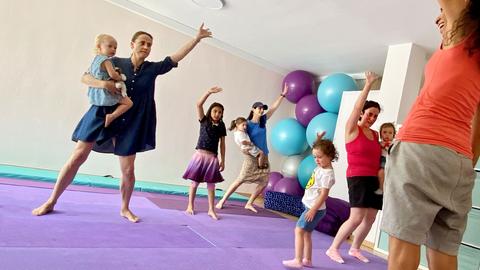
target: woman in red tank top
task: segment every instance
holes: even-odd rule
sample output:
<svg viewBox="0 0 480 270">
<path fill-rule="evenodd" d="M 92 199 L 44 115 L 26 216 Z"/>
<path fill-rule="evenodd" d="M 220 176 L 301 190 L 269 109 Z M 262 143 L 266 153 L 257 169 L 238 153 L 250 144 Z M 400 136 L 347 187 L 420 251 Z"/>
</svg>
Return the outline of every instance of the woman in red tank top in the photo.
<svg viewBox="0 0 480 270">
<path fill-rule="evenodd" d="M 357 99 L 353 109 L 346 123 L 345 136 L 348 166 L 347 171 L 347 179 L 349 192 L 350 210 L 350 216 L 348 220 L 343 223 L 330 247 L 326 253 L 331 259 L 339 263 L 344 263 L 339 251 L 340 245 L 352 232 L 356 230 L 355 237 L 348 254 L 366 263 L 370 261 L 360 253 L 360 246 L 370 230 L 375 220 L 377 213 L 382 207 L 382 195 L 374 194 L 379 186 L 377 174 L 380 168 L 381 149 L 378 138 L 378 133 L 370 128 L 375 123 L 380 112 L 380 105 L 374 101 L 366 101 L 367 97 L 372 85 L 378 78 L 377 74 L 370 72 L 366 72 L 366 84 Z"/>
</svg>

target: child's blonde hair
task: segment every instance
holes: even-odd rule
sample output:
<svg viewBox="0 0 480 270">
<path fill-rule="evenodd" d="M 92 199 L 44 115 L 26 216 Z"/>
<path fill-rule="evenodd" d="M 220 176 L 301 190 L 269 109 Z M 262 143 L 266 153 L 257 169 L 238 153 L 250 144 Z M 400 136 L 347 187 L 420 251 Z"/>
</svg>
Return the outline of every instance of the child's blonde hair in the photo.
<svg viewBox="0 0 480 270">
<path fill-rule="evenodd" d="M 105 39 L 110 38 L 114 39 L 113 36 L 106 34 L 99 34 L 95 37 L 94 46 L 94 53 L 96 54 L 100 54 L 100 45 Z"/>
</svg>

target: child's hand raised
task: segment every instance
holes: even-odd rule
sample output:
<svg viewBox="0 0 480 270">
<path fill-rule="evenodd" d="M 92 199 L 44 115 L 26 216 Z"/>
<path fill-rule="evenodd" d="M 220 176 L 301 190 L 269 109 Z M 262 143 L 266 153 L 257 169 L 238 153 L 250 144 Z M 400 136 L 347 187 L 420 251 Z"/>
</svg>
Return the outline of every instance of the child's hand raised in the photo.
<svg viewBox="0 0 480 270">
<path fill-rule="evenodd" d="M 212 94 L 213 93 L 217 93 L 223 91 L 223 89 L 219 87 L 215 86 L 211 88 L 208 90 L 208 93 Z"/>
<path fill-rule="evenodd" d="M 325 136 L 326 132 L 327 131 L 321 131 L 323 132 L 318 132 L 317 135 L 317 139 L 320 140 Z"/>
</svg>

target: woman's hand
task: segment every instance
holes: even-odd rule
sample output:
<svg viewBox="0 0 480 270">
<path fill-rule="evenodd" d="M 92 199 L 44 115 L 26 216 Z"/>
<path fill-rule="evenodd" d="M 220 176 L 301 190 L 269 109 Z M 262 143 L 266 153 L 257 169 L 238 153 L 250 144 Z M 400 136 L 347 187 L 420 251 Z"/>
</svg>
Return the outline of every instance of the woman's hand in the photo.
<svg viewBox="0 0 480 270">
<path fill-rule="evenodd" d="M 215 86 L 211 88 L 208 90 L 209 95 L 210 94 L 217 93 L 222 91 L 223 89 L 219 87 Z"/>
<path fill-rule="evenodd" d="M 366 81 L 367 82 L 365 83 L 370 85 L 374 83 L 379 77 L 376 73 L 370 71 L 366 71 L 368 72 L 365 72 Z"/>
<path fill-rule="evenodd" d="M 280 95 L 285 96 L 288 92 L 289 88 L 287 84 L 288 83 L 285 83 L 283 89 L 282 94 Z"/>
<path fill-rule="evenodd" d="M 209 28 L 204 28 L 204 23 L 202 23 L 197 33 L 196 38 L 195 38 L 197 42 L 200 42 L 202 38 L 212 37 L 212 33 Z"/>
<path fill-rule="evenodd" d="M 121 89 L 117 88 L 115 84 L 115 81 L 111 80 L 107 81 L 104 81 L 104 88 L 113 94 L 119 94 L 121 93 Z"/>
</svg>

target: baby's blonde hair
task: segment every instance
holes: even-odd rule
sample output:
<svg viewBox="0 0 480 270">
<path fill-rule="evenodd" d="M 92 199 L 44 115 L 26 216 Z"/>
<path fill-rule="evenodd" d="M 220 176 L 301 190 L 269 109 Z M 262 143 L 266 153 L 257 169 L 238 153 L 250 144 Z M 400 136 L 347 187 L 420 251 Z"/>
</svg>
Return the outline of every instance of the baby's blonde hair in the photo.
<svg viewBox="0 0 480 270">
<path fill-rule="evenodd" d="M 113 36 L 106 34 L 99 34 L 95 37 L 94 46 L 94 53 L 96 54 L 100 54 L 100 45 L 105 39 L 110 38 L 114 39 Z"/>
</svg>

